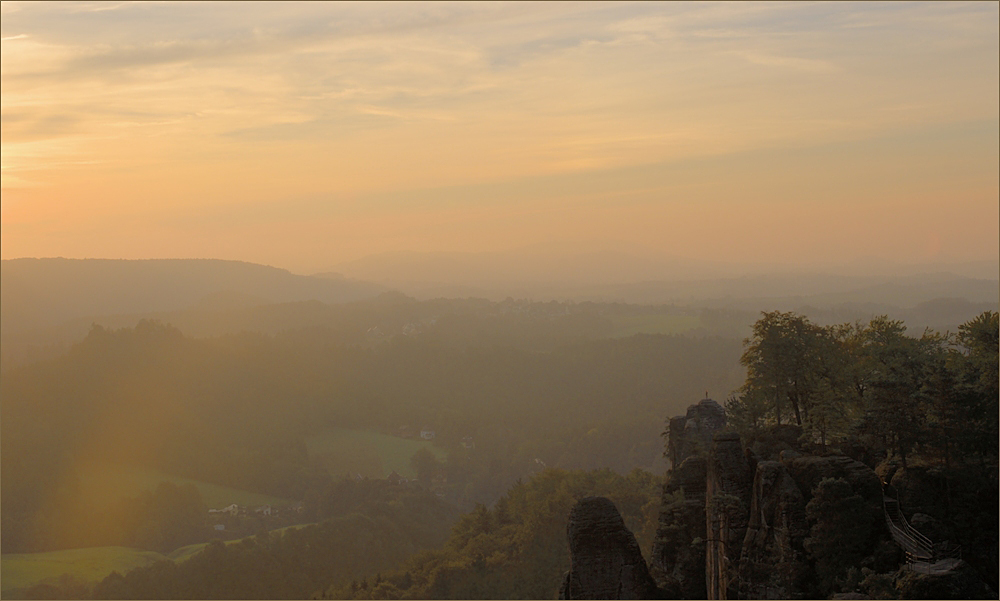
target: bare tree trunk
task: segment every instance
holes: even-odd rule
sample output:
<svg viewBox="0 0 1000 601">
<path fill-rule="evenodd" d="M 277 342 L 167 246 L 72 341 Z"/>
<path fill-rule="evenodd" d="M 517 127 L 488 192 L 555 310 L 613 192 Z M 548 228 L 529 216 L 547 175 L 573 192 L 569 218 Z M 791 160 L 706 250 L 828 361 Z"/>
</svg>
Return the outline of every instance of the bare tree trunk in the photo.
<svg viewBox="0 0 1000 601">
<path fill-rule="evenodd" d="M 796 395 L 789 394 L 789 399 L 793 409 L 797 426 L 802 426 L 802 421 L 799 406 L 798 400 Z"/>
</svg>

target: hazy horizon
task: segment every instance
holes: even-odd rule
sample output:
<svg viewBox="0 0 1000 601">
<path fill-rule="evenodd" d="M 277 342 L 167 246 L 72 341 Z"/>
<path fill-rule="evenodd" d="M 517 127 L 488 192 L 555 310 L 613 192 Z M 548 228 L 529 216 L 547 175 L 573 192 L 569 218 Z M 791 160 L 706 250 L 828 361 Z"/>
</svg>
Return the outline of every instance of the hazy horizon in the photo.
<svg viewBox="0 0 1000 601">
<path fill-rule="evenodd" d="M 942 265 L 996 260 L 1000 250 L 997 4 L 282 4 L 2 3 L 2 257 L 217 258 L 271 265 L 307 275 L 393 253 L 521 255 L 529 272 L 536 257 L 605 253 L 728 264 L 816 269 L 848 264 Z"/>
</svg>

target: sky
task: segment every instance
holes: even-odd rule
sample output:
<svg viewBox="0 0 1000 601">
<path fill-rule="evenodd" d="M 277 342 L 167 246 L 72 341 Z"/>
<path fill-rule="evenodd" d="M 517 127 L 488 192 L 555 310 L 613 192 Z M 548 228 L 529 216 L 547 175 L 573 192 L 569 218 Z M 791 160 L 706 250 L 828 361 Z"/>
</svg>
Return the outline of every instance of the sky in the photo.
<svg viewBox="0 0 1000 601">
<path fill-rule="evenodd" d="M 705 260 L 804 264 L 873 259 L 908 262 L 996 260 L 1000 249 L 1000 18 L 997 3 L 637 3 L 75 3 L 4 3 L 1 24 L 2 193 L 0 256 L 15 257 L 214 258 L 246 260 L 309 273 L 378 253 L 618 248 Z"/>
</svg>

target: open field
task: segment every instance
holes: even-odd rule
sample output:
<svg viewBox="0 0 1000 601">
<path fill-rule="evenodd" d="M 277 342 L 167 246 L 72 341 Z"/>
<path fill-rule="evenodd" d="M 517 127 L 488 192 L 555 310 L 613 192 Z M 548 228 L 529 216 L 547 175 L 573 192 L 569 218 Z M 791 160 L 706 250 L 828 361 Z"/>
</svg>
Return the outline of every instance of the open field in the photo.
<svg viewBox="0 0 1000 601">
<path fill-rule="evenodd" d="M 123 574 L 131 569 L 148 565 L 160 560 L 170 560 L 179 563 L 189 559 L 204 549 L 209 543 L 198 543 L 179 548 L 165 555 L 150 551 L 143 551 L 122 547 L 97 547 L 28 554 L 7 554 L 0 557 L 0 579 L 2 586 L 0 593 L 4 598 L 10 598 L 10 592 L 17 598 L 17 591 L 47 581 L 55 581 L 65 573 L 86 582 L 97 583 L 113 571 Z M 282 533 L 288 530 L 301 528 L 314 524 L 296 524 L 271 531 Z M 225 541 L 226 545 L 240 543 L 243 539 Z"/>
<path fill-rule="evenodd" d="M 178 548 L 171 552 L 166 554 L 166 558 L 178 563 L 184 562 L 197 554 L 211 543 L 197 543 Z M 282 533 L 288 530 L 302 528 L 313 523 L 299 524 L 280 528 L 269 531 L 273 533 L 275 532 Z M 230 545 L 239 543 L 246 538 L 253 538 L 253 536 L 223 541 L 224 545 Z"/>
<path fill-rule="evenodd" d="M 644 315 L 620 315 L 612 316 L 613 328 L 611 337 L 616 338 L 628 337 L 637 334 L 679 334 L 693 329 L 702 325 L 699 317 L 694 315 L 674 314 L 648 314 Z"/>
<path fill-rule="evenodd" d="M 54 581 L 66 573 L 82 581 L 96 583 L 115 570 L 121 573 L 165 559 L 182 562 L 200 552 L 208 543 L 200 543 L 179 548 L 166 555 L 122 547 L 98 547 L 39 553 L 3 555 L 0 559 L 2 586 L 0 593 L 5 598 L 18 597 L 18 591 L 46 581 Z M 357 473 L 374 478 L 383 478 L 394 470 L 405 477 L 414 478 L 415 474 L 409 464 L 411 456 L 420 448 L 426 448 L 443 460 L 445 452 L 426 441 L 403 439 L 375 432 L 335 428 L 306 440 L 310 454 L 325 462 L 333 474 Z M 290 504 L 288 500 L 170 475 L 151 469 L 105 464 L 92 464 L 80 469 L 81 501 L 97 506 L 126 497 L 134 497 L 144 490 L 153 490 L 160 482 L 167 481 L 178 485 L 191 484 L 196 486 L 209 507 L 223 507 L 232 503 L 250 506 L 268 504 L 279 506 Z M 279 529 L 303 528 L 308 523 Z M 225 544 L 239 543 L 239 538 Z"/>
<path fill-rule="evenodd" d="M 415 479 L 416 475 L 410 464 L 410 460 L 415 452 L 422 448 L 428 449 L 440 459 L 444 459 L 445 452 L 426 441 L 400 438 L 371 431 L 351 430 L 339 428 L 332 428 L 321 434 L 307 438 L 306 443 L 309 454 L 322 462 L 333 476 L 356 474 L 371 478 L 384 478 L 394 471 L 406 478 Z"/>
<path fill-rule="evenodd" d="M 40 553 L 20 554 L 4 554 L 0 560 L 0 593 L 5 598 L 10 598 L 9 594 L 18 589 L 23 589 L 48 580 L 56 580 L 63 574 L 68 574 L 82 581 L 94 583 L 98 582 L 113 571 L 123 573 L 131 569 L 151 564 L 159 560 L 167 559 L 164 555 L 149 551 L 141 551 L 124 547 L 97 547 Z"/>
<path fill-rule="evenodd" d="M 265 504 L 280 506 L 292 504 L 291 500 L 241 490 L 171 475 L 151 469 L 107 464 L 93 464 L 82 469 L 81 486 L 81 497 L 83 502 L 98 506 L 117 501 L 123 497 L 136 497 L 142 490 L 153 491 L 159 483 L 165 481 L 178 485 L 194 484 L 209 508 L 220 508 L 235 503 L 248 506 L 257 506 Z"/>
<path fill-rule="evenodd" d="M 179 563 L 189 559 L 204 549 L 210 543 L 195 543 L 197 544 L 187 545 L 179 548 L 167 554 L 165 557 L 175 562 Z M 295 529 L 300 529 L 317 523 L 313 522 L 311 523 L 297 524 L 271 530 L 269 532 L 282 534 L 287 531 Z M 244 538 L 229 540 L 223 542 L 227 545 L 240 543 Z M 244 537 L 248 539 L 253 537 Z"/>
<path fill-rule="evenodd" d="M 182 562 L 192 557 L 204 549 L 209 543 L 196 543 L 181 547 L 167 554 L 166 557 L 176 563 Z M 226 541 L 226 545 L 232 542 L 238 542 L 239 539 L 232 541 Z"/>
</svg>

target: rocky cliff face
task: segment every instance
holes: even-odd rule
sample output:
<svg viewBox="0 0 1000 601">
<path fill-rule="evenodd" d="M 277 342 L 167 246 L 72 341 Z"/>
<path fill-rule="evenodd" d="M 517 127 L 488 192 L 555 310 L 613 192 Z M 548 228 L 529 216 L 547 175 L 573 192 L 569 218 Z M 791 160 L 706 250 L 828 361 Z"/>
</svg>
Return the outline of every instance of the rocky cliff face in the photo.
<svg viewBox="0 0 1000 601">
<path fill-rule="evenodd" d="M 726 417 L 724 408 L 712 399 L 706 398 L 688 407 L 685 415 L 674 417 L 669 420 L 667 455 L 671 462 L 672 467 L 678 466 L 688 457 L 692 455 L 705 452 L 710 448 L 714 433 L 725 427 Z"/>
<path fill-rule="evenodd" d="M 579 501 L 571 511 L 567 528 L 571 557 L 571 570 L 567 573 L 559 593 L 559 599 L 657 599 L 662 597 L 649 573 L 634 536 L 626 527 L 617 509 L 609 499 L 602 497 L 588 497 Z"/>
<path fill-rule="evenodd" d="M 705 500 L 707 463 L 704 457 L 692 454 L 671 472 L 664 486 L 658 527 L 652 550 L 651 573 L 657 584 L 672 598 L 707 599 L 705 573 L 705 525 L 706 521 Z"/>
<path fill-rule="evenodd" d="M 951 598 L 967 598 L 968 594 L 994 596 L 992 587 L 976 575 L 986 569 L 962 563 L 948 574 L 920 573 L 900 566 L 905 559 L 886 528 L 881 479 L 898 487 L 900 497 L 919 509 L 931 509 L 934 490 L 941 488 L 934 476 L 913 468 L 907 472 L 882 464 L 879 473 L 847 455 L 806 453 L 799 444 L 800 428 L 787 425 L 772 427 L 748 442 L 725 430 L 725 411 L 711 399 L 704 399 L 670 421 L 667 454 L 673 463 L 663 488 L 658 527 L 648 574 L 639 551 L 610 501 L 581 503 L 571 519 L 570 536 L 574 564 L 563 585 L 562 598 L 648 598 L 727 599 L 866 598 L 859 589 L 879 598 L 892 598 L 903 592 L 911 599 L 945 590 Z M 947 526 L 920 512 L 912 520 L 942 539 L 950 535 Z M 995 547 L 975 554 L 988 559 L 997 555 Z M 971 492 L 957 498 L 967 503 L 980 502 Z"/>
<path fill-rule="evenodd" d="M 752 495 L 755 462 L 745 453 L 739 436 L 731 432 L 716 433 L 707 462 L 706 485 L 706 577 L 707 597 L 713 599 L 736 598 L 738 591 L 737 569 L 740 564 L 741 551 L 748 527 Z"/>
<path fill-rule="evenodd" d="M 685 415 L 670 419 L 667 454 L 674 463 L 664 487 L 659 527 L 653 549 L 651 573 L 661 589 L 684 598 L 796 598 L 815 592 L 815 560 L 806 549 L 812 535 L 818 543 L 823 535 L 807 514 L 807 506 L 820 482 L 827 478 L 846 482 L 838 488 L 857 504 L 866 524 L 873 524 L 850 547 L 855 554 L 871 554 L 884 534 L 881 519 L 881 489 L 878 476 L 865 465 L 846 456 L 817 456 L 804 454 L 798 444 L 799 428 L 783 425 L 745 446 L 737 434 L 725 431 L 725 413 L 721 406 L 708 398 L 690 407 Z"/>
<path fill-rule="evenodd" d="M 738 560 L 739 541 L 746 524 L 744 512 L 737 508 L 749 499 L 749 470 L 739 438 L 729 436 L 714 442 L 712 437 L 726 426 L 725 409 L 712 399 L 704 399 L 689 407 L 685 415 L 669 419 L 667 453 L 673 465 L 664 486 L 658 529 L 652 552 L 651 573 L 661 588 L 672 596 L 682 598 L 709 598 L 707 572 L 728 571 L 732 563 L 729 555 Z"/>
<path fill-rule="evenodd" d="M 805 516 L 805 502 L 798 486 L 782 463 L 775 461 L 763 461 L 758 464 L 754 478 L 747 531 L 742 545 L 738 567 L 738 583 L 739 597 L 745 599 L 794 598 L 798 580 L 802 575 L 805 556 L 802 542 L 808 532 Z"/>
</svg>

